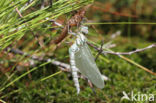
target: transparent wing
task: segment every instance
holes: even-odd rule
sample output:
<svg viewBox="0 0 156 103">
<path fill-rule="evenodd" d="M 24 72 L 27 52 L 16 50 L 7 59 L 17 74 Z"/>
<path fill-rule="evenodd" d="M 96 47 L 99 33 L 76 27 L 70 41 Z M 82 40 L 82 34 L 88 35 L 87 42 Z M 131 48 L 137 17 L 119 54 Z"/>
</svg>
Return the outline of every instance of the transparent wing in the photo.
<svg viewBox="0 0 156 103">
<path fill-rule="evenodd" d="M 102 76 L 94 60 L 94 57 L 93 57 L 89 48 L 87 44 L 85 42 L 84 45 L 81 46 L 80 49 L 75 55 L 76 66 L 84 76 L 86 76 L 93 84 L 99 88 L 103 88 L 104 86 L 104 82 L 102 78 Z"/>
</svg>

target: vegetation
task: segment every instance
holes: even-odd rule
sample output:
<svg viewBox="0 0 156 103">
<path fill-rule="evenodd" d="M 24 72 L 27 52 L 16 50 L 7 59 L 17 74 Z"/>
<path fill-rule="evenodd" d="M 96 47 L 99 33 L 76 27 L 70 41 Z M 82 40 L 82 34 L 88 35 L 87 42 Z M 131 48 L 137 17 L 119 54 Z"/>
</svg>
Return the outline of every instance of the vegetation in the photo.
<svg viewBox="0 0 156 103">
<path fill-rule="evenodd" d="M 5 103 L 49 103 L 53 102 L 60 103 L 77 103 L 81 102 L 86 103 L 95 103 L 93 102 L 102 103 L 131 103 L 133 102 L 125 99 L 121 100 L 123 96 L 123 91 L 130 94 L 131 92 L 143 94 L 152 94 L 156 95 L 156 51 L 156 46 L 130 55 L 115 55 L 110 51 L 119 52 L 124 52 L 135 51 L 139 48 L 145 48 L 151 44 L 155 44 L 156 32 L 156 24 L 155 22 L 156 10 L 155 6 L 156 2 L 155 0 L 101 0 L 51 0 L 44 0 L 44 2 L 41 0 L 1 0 L 0 5 L 0 72 L 0 102 Z M 68 22 L 80 10 L 86 10 L 85 17 L 87 20 L 81 24 L 89 27 L 89 32 L 86 36 L 90 43 L 100 48 L 103 43 L 103 50 L 109 52 L 104 55 L 96 50 L 93 46 L 89 46 L 95 58 L 99 54 L 100 54 L 96 60 L 96 62 L 102 74 L 106 75 L 110 79 L 105 82 L 105 86 L 102 90 L 95 87 L 96 95 L 89 86 L 87 80 L 79 79 L 81 91 L 79 95 L 76 94 L 76 90 L 72 78 L 71 73 L 64 71 L 68 68 L 63 68 L 55 63 L 51 63 L 49 59 L 63 63 L 69 64 L 69 55 L 68 50 L 75 39 L 74 35 L 69 35 L 62 41 L 57 44 L 52 41 L 56 40 L 59 37 L 63 31 L 63 29 Z M 150 101 L 142 100 L 144 101 L 132 101 L 135 103 L 150 103 Z M 79 29 L 77 24 L 75 27 L 69 28 L 74 32 Z M 87 9 L 83 8 L 91 4 Z M 55 24 L 60 22 L 61 26 Z"/>
</svg>

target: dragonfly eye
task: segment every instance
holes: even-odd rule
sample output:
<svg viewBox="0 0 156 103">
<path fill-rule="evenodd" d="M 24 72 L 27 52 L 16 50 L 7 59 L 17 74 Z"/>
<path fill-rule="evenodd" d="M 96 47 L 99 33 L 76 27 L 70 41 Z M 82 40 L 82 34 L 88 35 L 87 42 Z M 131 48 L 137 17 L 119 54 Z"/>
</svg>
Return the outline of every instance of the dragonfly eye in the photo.
<svg viewBox="0 0 156 103">
<path fill-rule="evenodd" d="M 73 48 L 72 51 L 76 51 L 76 48 Z"/>
<path fill-rule="evenodd" d="M 79 47 L 78 49 L 77 47 L 75 51 L 79 51 Z"/>
<path fill-rule="evenodd" d="M 74 52 L 75 53 L 79 51 L 79 48 L 75 48 L 71 50 Z"/>
<path fill-rule="evenodd" d="M 71 51 L 75 52 L 79 51 L 79 48 L 77 44 L 74 44 L 71 49 Z"/>
</svg>

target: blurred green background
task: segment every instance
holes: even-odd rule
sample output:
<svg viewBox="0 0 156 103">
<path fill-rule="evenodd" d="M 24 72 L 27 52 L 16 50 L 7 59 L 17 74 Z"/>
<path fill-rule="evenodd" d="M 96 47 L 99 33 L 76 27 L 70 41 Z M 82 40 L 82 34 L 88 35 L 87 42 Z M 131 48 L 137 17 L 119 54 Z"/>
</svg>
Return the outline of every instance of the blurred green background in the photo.
<svg viewBox="0 0 156 103">
<path fill-rule="evenodd" d="M 1 102 L 14 103 L 82 103 L 134 103 L 156 103 L 156 96 L 155 98 L 155 102 L 143 101 L 131 101 L 125 100 L 121 101 L 121 97 L 123 96 L 122 92 L 131 93 L 132 90 L 134 93 L 151 94 L 156 94 L 156 76 L 153 75 L 115 55 L 109 54 L 99 56 L 96 62 L 102 74 L 108 76 L 109 80 L 105 82 L 105 87 L 101 90 L 95 87 L 96 94 L 93 93 L 91 88 L 90 88 L 85 80 L 79 79 L 81 91 L 79 95 L 76 94 L 76 90 L 72 78 L 71 73 L 67 72 L 62 72 L 42 82 L 39 80 L 60 71 L 60 68 L 49 63 L 45 64 L 45 61 L 34 61 L 34 67 L 30 63 L 30 56 L 26 57 L 6 51 L 5 48 L 9 46 L 13 48 L 17 48 L 25 52 L 30 54 L 53 59 L 69 64 L 69 57 L 68 50 L 71 43 L 76 39 L 72 38 L 69 38 L 64 42 L 53 52 L 54 45 L 51 44 L 51 41 L 56 39 L 56 37 L 60 35 L 62 28 L 58 27 L 56 28 L 52 22 L 44 21 L 46 16 L 64 25 L 75 12 L 73 11 L 83 7 L 91 2 L 87 0 L 68 0 L 53 0 L 54 5 L 50 9 L 50 0 L 45 0 L 44 3 L 46 9 L 40 10 L 42 4 L 42 0 L 35 0 L 26 7 L 28 9 L 20 10 L 24 18 L 20 18 L 17 12 L 15 12 L 15 8 L 22 8 L 29 0 L 13 0 L 12 2 L 8 0 L 3 0 L 0 4 L 1 19 L 0 22 L 0 44 L 2 49 L 0 56 L 0 98 Z M 87 36 L 88 39 L 100 45 L 103 40 L 105 45 L 110 44 L 116 45 L 109 49 L 118 52 L 126 52 L 135 50 L 138 48 L 143 48 L 151 44 L 155 43 L 156 37 L 156 0 L 95 0 L 90 8 L 86 12 L 87 23 L 86 24 L 89 28 L 89 33 Z M 141 52 L 126 56 L 124 56 L 156 73 L 156 48 L 152 48 Z M 90 47 L 94 56 L 95 56 L 99 53 Z M 41 48 L 38 42 L 43 42 L 45 48 Z M 130 24 L 125 23 L 119 24 L 114 24 L 114 22 L 129 22 Z M 32 33 L 38 34 L 38 39 L 37 41 Z M 38 68 L 30 73 L 28 72 L 36 67 Z M 24 24 L 27 26 L 17 30 Z M 23 77 L 24 72 L 29 74 L 24 76 Z M 135 24 L 134 22 L 139 23 L 143 24 Z M 71 4 L 71 7 L 67 6 Z M 96 24 L 91 24 L 91 22 Z"/>
</svg>

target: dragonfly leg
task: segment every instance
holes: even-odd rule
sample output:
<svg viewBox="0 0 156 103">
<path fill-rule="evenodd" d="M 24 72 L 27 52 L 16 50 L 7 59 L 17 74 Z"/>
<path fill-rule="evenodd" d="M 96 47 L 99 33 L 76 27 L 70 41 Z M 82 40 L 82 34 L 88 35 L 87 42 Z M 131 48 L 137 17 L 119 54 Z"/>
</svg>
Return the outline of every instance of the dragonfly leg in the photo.
<svg viewBox="0 0 156 103">
<path fill-rule="evenodd" d="M 95 92 L 93 85 L 89 79 L 88 82 L 88 83 L 94 94 L 96 94 L 96 90 Z"/>
</svg>

